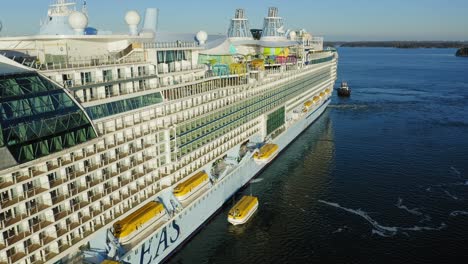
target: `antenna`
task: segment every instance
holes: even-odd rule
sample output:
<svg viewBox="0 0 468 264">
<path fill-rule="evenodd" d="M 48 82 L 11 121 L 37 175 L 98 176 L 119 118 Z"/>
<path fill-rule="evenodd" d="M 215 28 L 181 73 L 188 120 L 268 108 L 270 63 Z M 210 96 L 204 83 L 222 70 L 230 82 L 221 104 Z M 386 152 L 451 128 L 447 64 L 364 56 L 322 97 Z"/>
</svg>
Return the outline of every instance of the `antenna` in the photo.
<svg viewBox="0 0 468 264">
<path fill-rule="evenodd" d="M 2 31 L 3 27 L 2 21 L 0 19 L 0 33 Z"/>
<path fill-rule="evenodd" d="M 86 16 L 87 14 L 87 1 L 85 0 L 83 0 L 82 10 L 82 14 L 83 12 Z"/>
</svg>

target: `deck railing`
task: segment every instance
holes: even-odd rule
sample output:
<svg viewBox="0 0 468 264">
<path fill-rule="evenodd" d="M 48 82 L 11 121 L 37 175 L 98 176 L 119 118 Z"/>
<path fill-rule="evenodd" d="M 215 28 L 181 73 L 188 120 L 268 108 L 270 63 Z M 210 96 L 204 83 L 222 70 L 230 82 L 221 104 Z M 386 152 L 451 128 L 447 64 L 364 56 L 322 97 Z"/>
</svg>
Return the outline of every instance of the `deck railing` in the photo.
<svg viewBox="0 0 468 264">
<path fill-rule="evenodd" d="M 160 42 L 148 43 L 144 43 L 143 46 L 146 49 L 159 49 L 178 48 L 197 48 L 200 46 L 195 42 L 190 42 L 177 41 L 173 42 Z"/>
</svg>

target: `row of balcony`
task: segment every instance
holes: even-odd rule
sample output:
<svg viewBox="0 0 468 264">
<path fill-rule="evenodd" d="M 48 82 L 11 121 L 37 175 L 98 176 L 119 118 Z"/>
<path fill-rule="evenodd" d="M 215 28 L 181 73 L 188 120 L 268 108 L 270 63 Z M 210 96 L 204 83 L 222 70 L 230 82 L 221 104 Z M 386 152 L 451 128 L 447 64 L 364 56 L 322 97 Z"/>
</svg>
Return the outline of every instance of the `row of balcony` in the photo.
<svg viewBox="0 0 468 264">
<path fill-rule="evenodd" d="M 55 197 L 52 200 L 53 205 L 57 205 L 65 200 L 84 192 L 101 183 L 112 185 L 106 189 L 103 193 L 96 194 L 88 198 L 90 201 L 94 202 L 100 199 L 106 195 L 110 195 L 114 192 L 121 189 L 130 183 L 135 181 L 144 176 L 154 171 L 156 169 L 148 167 L 139 172 L 136 170 L 133 172 L 131 177 L 124 180 L 115 185 L 110 182 L 111 179 L 119 174 L 129 170 L 130 166 L 122 166 L 117 172 L 110 172 L 102 178 L 87 182 L 86 186 L 79 186 L 69 191 L 68 194 L 62 194 Z M 52 205 L 41 204 L 37 203 L 36 206 L 26 212 L 0 222 L 3 227 L 7 227 L 26 219 L 42 211 L 51 207 Z M 90 203 L 86 201 L 82 201 L 72 205 L 73 212 L 76 212 L 89 205 Z M 131 165 L 133 167 L 139 166 L 146 161 L 156 158 L 156 156 L 145 156 L 143 159 L 134 161 Z M 148 186 L 152 183 L 145 180 L 144 184 L 138 185 L 136 189 L 129 191 L 132 195 L 146 186 Z M 57 221 L 70 214 L 71 212 L 64 211 L 55 215 L 55 220 Z M 68 177 L 68 181 L 76 178 L 75 173 L 72 177 Z M 127 198 L 124 193 L 122 199 Z M 160 179 L 153 179 L 151 181 L 156 181 Z M 81 174 L 85 175 L 82 171 Z"/>
<path fill-rule="evenodd" d="M 112 144 L 107 144 L 106 147 L 102 146 L 84 152 L 84 155 L 71 154 L 69 159 L 57 158 L 57 165 L 50 162 L 47 163 L 48 171 L 35 168 L 29 170 L 29 175 L 21 175 L 20 177 L 15 177 L 11 181 L 3 182 L 2 188 L 5 188 L 19 182 L 21 176 L 21 180 L 32 179 L 34 177 L 40 176 L 46 173 L 50 173 L 54 170 L 81 160 L 99 153 L 132 141 L 136 138 L 132 135 L 118 140 L 116 141 L 118 145 Z M 0 210 L 11 206 L 19 202 L 29 198 L 33 198 L 35 196 L 48 190 L 48 189 L 41 187 L 36 187 L 24 192 L 24 196 L 20 196 L 4 199 L 0 203 Z M 50 188 L 54 188 L 67 181 L 74 179 L 99 168 L 99 165 L 90 161 L 90 165 L 85 168 L 85 170 L 81 171 L 68 172 L 65 178 L 58 179 L 55 181 L 50 182 Z M 141 151 L 145 148 L 149 148 L 156 143 L 148 142 L 141 146 L 137 146 L 126 152 L 121 152 L 115 157 L 110 157 L 105 160 L 101 160 L 100 166 L 108 165 L 122 158 L 126 157 L 130 154 Z M 149 129 L 139 133 L 136 136 L 148 135 L 150 133 Z M 143 163 L 142 159 L 139 164 Z"/>
<path fill-rule="evenodd" d="M 149 182 L 145 181 L 145 184 L 137 185 L 135 189 L 130 189 L 128 193 L 121 193 L 118 199 L 111 199 L 109 204 L 102 204 L 98 210 L 90 208 L 90 215 L 83 215 L 78 222 L 72 222 L 66 225 L 66 230 L 56 227 L 56 233 L 52 236 L 44 236 L 41 240 L 41 245 L 33 244 L 25 248 L 25 252 L 20 252 L 8 258 L 9 262 L 7 263 L 13 263 L 56 240 L 77 229 L 82 227 L 93 218 L 103 216 L 112 208 L 118 208 L 125 200 L 135 196 L 145 190 L 147 191 L 145 196 L 141 199 L 140 197 L 134 201 L 130 203 L 130 206 L 124 206 L 120 212 L 111 211 L 110 217 L 105 217 L 103 223 L 100 223 L 91 225 L 91 230 L 86 230 L 80 234 L 80 236 L 73 238 L 70 243 L 60 246 L 60 252 L 63 252 L 71 246 L 81 241 L 105 225 L 109 224 L 127 211 L 141 203 L 142 199 L 145 200 L 157 194 L 162 189 L 158 188 L 153 188 Z M 31 236 L 31 232 L 24 232 L 7 239 L 8 244 L 16 243 L 26 238 Z M 54 216 L 57 221 L 71 214 L 69 211 L 62 211 Z M 56 253 L 48 255 L 46 252 L 42 261 L 46 261 L 50 260 L 57 255 Z M 86 202 L 83 202 L 76 206 L 79 206 L 81 210 L 90 204 Z M 133 176 L 133 181 L 145 175 L 143 174 L 137 174 Z M 43 227 L 51 225 L 51 221 L 42 223 Z M 106 191 L 106 195 L 110 195 L 110 191 Z M 104 196 L 104 194 L 99 194 L 100 198 Z M 113 191 L 120 190 L 120 187 Z M 126 184 L 130 183 L 132 181 L 128 181 Z"/>
</svg>

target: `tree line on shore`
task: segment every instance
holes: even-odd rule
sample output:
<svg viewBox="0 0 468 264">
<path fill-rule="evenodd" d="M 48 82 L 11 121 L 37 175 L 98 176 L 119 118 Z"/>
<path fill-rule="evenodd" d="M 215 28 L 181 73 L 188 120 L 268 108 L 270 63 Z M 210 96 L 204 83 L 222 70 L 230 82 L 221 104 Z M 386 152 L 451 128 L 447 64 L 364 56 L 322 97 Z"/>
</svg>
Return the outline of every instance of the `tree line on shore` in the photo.
<svg viewBox="0 0 468 264">
<path fill-rule="evenodd" d="M 325 46 L 338 47 L 378 47 L 401 48 L 457 48 L 468 47 L 468 42 L 458 41 L 355 41 L 351 42 L 338 41 L 334 42 L 325 42 Z"/>
</svg>

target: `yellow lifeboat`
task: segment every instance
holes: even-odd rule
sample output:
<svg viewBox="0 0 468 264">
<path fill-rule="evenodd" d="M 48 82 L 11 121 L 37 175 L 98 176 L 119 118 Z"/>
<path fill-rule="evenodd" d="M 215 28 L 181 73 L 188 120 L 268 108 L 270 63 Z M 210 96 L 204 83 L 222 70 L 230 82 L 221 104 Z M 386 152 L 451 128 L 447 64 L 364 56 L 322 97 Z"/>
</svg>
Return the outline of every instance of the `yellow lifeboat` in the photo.
<svg viewBox="0 0 468 264">
<path fill-rule="evenodd" d="M 116 222 L 113 226 L 114 231 L 113 232 L 114 236 L 122 243 L 127 243 L 139 233 L 138 230 L 142 230 L 158 220 L 166 213 L 163 204 L 155 201 L 151 201 L 139 209 L 123 219 Z"/>
<path fill-rule="evenodd" d="M 331 89 L 329 88 L 328 87 L 325 91 L 326 94 L 331 94 Z"/>
<path fill-rule="evenodd" d="M 107 260 L 102 261 L 101 264 L 121 264 L 117 261 L 109 260 L 105 259 Z"/>
<path fill-rule="evenodd" d="M 314 96 L 313 98 L 313 102 L 316 103 L 319 101 L 320 101 L 320 97 L 318 96 Z"/>
<path fill-rule="evenodd" d="M 308 102 L 307 100 L 304 104 L 305 107 L 310 108 L 313 104 L 313 103 L 310 99 Z"/>
<path fill-rule="evenodd" d="M 325 95 L 324 91 L 323 93 L 322 91 L 319 96 L 323 98 Z"/>
<path fill-rule="evenodd" d="M 258 198 L 253 196 L 243 196 L 231 209 L 229 212 L 228 216 L 228 220 L 231 224 L 236 225 L 243 224 L 247 222 L 255 212 L 258 208 Z"/>
<path fill-rule="evenodd" d="M 265 144 L 265 145 L 261 147 L 259 151 L 254 154 L 254 161 L 259 164 L 267 163 L 269 162 L 277 155 L 278 151 L 278 145 L 274 144 Z"/>
<path fill-rule="evenodd" d="M 181 201 L 185 200 L 186 199 L 194 193 L 200 189 L 206 184 L 208 183 L 209 179 L 208 175 L 205 171 L 201 171 L 186 180 L 178 184 L 174 189 L 174 196 Z"/>
</svg>

